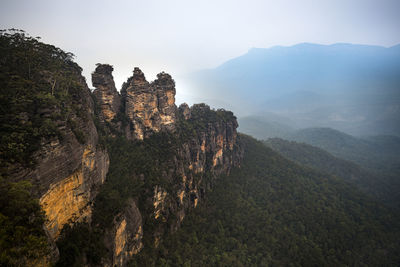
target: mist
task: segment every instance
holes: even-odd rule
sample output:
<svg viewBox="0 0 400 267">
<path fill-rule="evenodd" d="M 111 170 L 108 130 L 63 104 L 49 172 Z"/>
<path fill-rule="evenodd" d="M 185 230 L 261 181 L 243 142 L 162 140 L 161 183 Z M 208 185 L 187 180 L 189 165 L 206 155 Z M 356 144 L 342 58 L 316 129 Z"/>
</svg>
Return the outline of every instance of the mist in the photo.
<svg viewBox="0 0 400 267">
<path fill-rule="evenodd" d="M 20 28 L 35 36 L 40 36 L 44 42 L 51 43 L 75 54 L 76 60 L 83 68 L 83 72 L 90 86 L 91 75 L 96 63 L 108 63 L 113 65 L 117 89 L 130 76 L 134 67 L 139 66 L 146 74 L 149 80 L 153 80 L 158 72 L 165 71 L 175 76 L 203 69 L 215 67 L 230 59 L 246 53 L 252 47 L 268 48 L 277 45 L 292 45 L 303 42 L 326 44 L 342 42 L 389 46 L 400 43 L 399 25 L 400 19 L 397 13 L 400 6 L 399 1 L 375 1 L 371 0 L 314 2 L 310 0 L 304 1 L 217 1 L 144 1 L 72 1 L 64 2 L 44 0 L 37 1 L 17 0 L 1 1 L 0 22 L 3 28 Z M 178 87 L 178 95 L 184 100 L 186 95 L 192 95 L 191 89 L 182 84 L 181 88 Z"/>
</svg>

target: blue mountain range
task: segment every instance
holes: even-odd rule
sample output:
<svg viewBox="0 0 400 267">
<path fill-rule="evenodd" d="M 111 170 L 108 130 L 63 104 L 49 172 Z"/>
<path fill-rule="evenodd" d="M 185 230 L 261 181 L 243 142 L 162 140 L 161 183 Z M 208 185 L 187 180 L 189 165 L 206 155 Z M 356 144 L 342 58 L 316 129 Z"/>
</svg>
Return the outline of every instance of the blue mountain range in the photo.
<svg viewBox="0 0 400 267">
<path fill-rule="evenodd" d="M 189 74 L 184 77 L 185 82 L 198 92 L 197 99 L 205 98 L 208 102 L 212 101 L 232 110 L 241 116 L 255 115 L 259 116 L 266 112 L 285 117 L 295 122 L 292 127 L 302 128 L 307 127 L 330 127 L 355 135 L 387 134 L 400 135 L 400 45 L 387 48 L 379 46 L 361 45 L 340 43 L 331 45 L 323 45 L 308 43 L 302 43 L 290 47 L 278 46 L 267 48 L 252 48 L 246 54 L 230 60 L 215 68 L 204 70 Z"/>
</svg>

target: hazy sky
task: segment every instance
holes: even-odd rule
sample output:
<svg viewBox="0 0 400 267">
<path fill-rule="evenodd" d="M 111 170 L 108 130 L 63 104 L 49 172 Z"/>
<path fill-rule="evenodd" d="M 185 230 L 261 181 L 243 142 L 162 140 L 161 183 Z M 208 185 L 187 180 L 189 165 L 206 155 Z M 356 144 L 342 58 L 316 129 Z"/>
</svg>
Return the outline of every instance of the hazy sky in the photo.
<svg viewBox="0 0 400 267">
<path fill-rule="evenodd" d="M 164 71 L 176 75 L 204 68 L 212 68 L 231 58 L 244 54 L 250 47 L 268 47 L 276 45 L 290 45 L 302 42 L 311 42 L 325 44 L 340 42 L 370 44 L 390 46 L 400 43 L 400 0 L 280 0 L 270 1 L 244 0 L 238 1 L 230 0 L 214 1 L 166 0 L 162 1 L 150 0 L 131 1 L 71 0 L 67 1 L 49 0 L 0 0 L 0 28 L 17 28 L 25 30 L 33 36 L 40 36 L 44 42 L 53 44 L 76 55 L 76 60 L 83 68 L 91 88 L 90 73 L 94 70 L 96 62 L 113 64 L 117 89 L 131 74 L 134 66 L 139 66 L 145 73 L 148 80 L 153 80 L 157 72 Z M 178 94 L 186 94 L 184 86 L 180 87 L 177 83 Z"/>
</svg>

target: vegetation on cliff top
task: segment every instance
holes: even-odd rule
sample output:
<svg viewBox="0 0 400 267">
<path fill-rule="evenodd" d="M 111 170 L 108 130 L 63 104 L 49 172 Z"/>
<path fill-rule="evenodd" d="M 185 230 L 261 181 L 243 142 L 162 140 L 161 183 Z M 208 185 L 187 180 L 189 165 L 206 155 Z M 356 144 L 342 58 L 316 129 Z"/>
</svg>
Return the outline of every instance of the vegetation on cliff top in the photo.
<svg viewBox="0 0 400 267">
<path fill-rule="evenodd" d="M 220 177 L 205 201 L 186 217 L 180 230 L 175 234 L 165 230 L 163 241 L 158 248 L 154 247 L 153 231 L 158 224 L 152 217 L 154 206 L 145 201 L 152 196 L 155 185 L 161 185 L 165 190 L 173 192 L 176 180 L 165 180 L 162 172 L 170 168 L 178 146 L 197 134 L 208 129 L 208 123 L 228 121 L 234 118 L 233 113 L 222 110 L 213 111 L 203 104 L 194 107 L 191 111 L 191 119 L 179 122 L 177 135 L 162 133 L 156 134 L 143 141 L 129 141 L 120 136 L 109 137 L 97 122 L 103 146 L 107 147 L 110 157 L 110 167 L 106 182 L 95 199 L 92 221 L 77 224 L 73 227 L 66 225 L 57 244 L 60 251 L 59 266 L 79 266 L 83 264 L 100 265 L 108 250 L 103 238 L 106 230 L 112 225 L 115 215 L 122 211 L 129 198 L 135 198 L 143 215 L 144 249 L 129 263 L 133 266 L 218 266 L 301 265 L 311 266 L 344 265 L 399 265 L 400 259 L 396 252 L 400 251 L 399 217 L 338 178 L 319 173 L 290 162 L 251 138 L 245 136 L 241 138 L 246 151 L 245 158 L 241 168 L 234 169 L 230 176 Z M 80 142 L 85 142 L 85 134 L 78 131 L 74 117 L 84 117 L 82 107 L 79 103 L 84 87 L 80 76 L 81 68 L 71 60 L 73 55 L 53 46 L 44 44 L 20 31 L 8 32 L 2 31 L 0 37 L 0 105 L 1 111 L 0 172 L 0 265 L 10 266 L 31 265 L 36 260 L 44 257 L 49 253 L 47 239 L 42 227 L 45 218 L 37 200 L 32 197 L 29 182 L 13 183 L 7 180 L 7 171 L 15 164 L 31 168 L 34 164 L 33 154 L 39 147 L 42 139 L 54 137 L 62 139 L 63 135 L 58 126 L 63 123 L 70 128 Z"/>
<path fill-rule="evenodd" d="M 49 255 L 47 239 L 43 229 L 44 215 L 37 200 L 32 196 L 33 188 L 29 181 L 13 182 L 9 181 L 9 172 L 18 167 L 29 168 L 35 166 L 34 152 L 40 148 L 42 140 L 54 137 L 63 138 L 63 132 L 57 128 L 61 125 L 68 125 L 80 141 L 84 143 L 84 135 L 75 126 L 74 117 L 85 117 L 81 106 L 77 104 L 82 102 L 81 96 L 83 91 L 81 74 L 81 69 L 73 60 L 73 55 L 51 45 L 45 44 L 19 30 L 1 31 L 0 34 L 0 202 L 0 266 L 27 266 L 34 265 L 35 261 Z"/>
<path fill-rule="evenodd" d="M 33 152 L 37 151 L 41 144 L 41 139 L 56 136 L 62 139 L 62 132 L 58 131 L 58 126 L 63 123 L 67 123 L 75 131 L 73 116 L 83 116 L 82 107 L 78 105 L 83 91 L 80 73 L 81 69 L 73 60 L 73 54 L 65 52 L 59 48 L 40 42 L 38 38 L 29 37 L 22 31 L 0 31 L 0 123 L 1 127 L 0 150 L 0 169 L 3 174 L 11 167 L 20 164 L 30 167 L 34 165 Z M 84 141 L 81 133 L 76 129 L 78 140 Z"/>
<path fill-rule="evenodd" d="M 60 253 L 60 258 L 56 266 L 81 266 L 85 260 L 92 265 L 100 264 L 102 260 L 112 253 L 104 244 L 104 236 L 107 230 L 113 226 L 114 219 L 125 207 L 128 199 L 132 198 L 136 200 L 142 213 L 144 234 L 143 241 L 145 251 L 154 247 L 154 231 L 159 228 L 160 221 L 154 219 L 154 205 L 148 201 L 153 197 L 155 186 L 160 186 L 170 194 L 174 195 L 181 183 L 180 175 L 174 175 L 172 180 L 168 179 L 165 173 L 176 169 L 175 160 L 182 161 L 178 152 L 182 145 L 191 138 L 196 138 L 199 133 L 208 129 L 208 124 L 221 122 L 235 119 L 231 112 L 221 110 L 215 111 L 204 104 L 199 104 L 194 110 L 192 119 L 186 120 L 180 119 L 177 132 L 173 134 L 165 132 L 156 133 L 142 141 L 138 140 L 134 141 L 127 139 L 117 132 L 115 137 L 106 136 L 102 137 L 110 157 L 110 166 L 106 181 L 95 199 L 91 224 L 81 223 L 71 227 L 64 227 L 61 237 L 57 243 Z M 98 133 L 106 133 L 105 127 L 111 127 L 111 125 L 98 123 Z M 171 212 L 167 217 L 172 223 L 167 222 L 168 230 L 176 218 Z M 206 182 L 207 178 L 202 180 Z"/>
<path fill-rule="evenodd" d="M 241 140 L 245 147 L 245 157 L 241 168 L 234 169 L 230 175 L 221 178 L 203 203 L 186 217 L 181 228 L 174 235 L 170 235 L 157 249 L 145 250 L 131 262 L 133 266 L 355 266 L 398 266 L 400 259 L 397 253 L 400 248 L 399 240 L 400 236 L 398 216 L 392 213 L 340 179 L 319 173 L 292 163 L 250 137 L 242 136 Z"/>
</svg>

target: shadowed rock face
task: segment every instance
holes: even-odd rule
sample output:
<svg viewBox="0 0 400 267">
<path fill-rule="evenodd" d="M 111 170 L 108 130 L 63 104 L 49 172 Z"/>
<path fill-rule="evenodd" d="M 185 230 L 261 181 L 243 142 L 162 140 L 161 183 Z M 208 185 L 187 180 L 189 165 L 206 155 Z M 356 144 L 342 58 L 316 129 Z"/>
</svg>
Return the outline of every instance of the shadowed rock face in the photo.
<svg viewBox="0 0 400 267">
<path fill-rule="evenodd" d="M 238 143 L 236 130 L 238 126 L 236 119 L 231 112 L 222 110 L 212 110 L 206 104 L 198 104 L 191 107 L 184 103 L 178 109 L 175 104 L 175 82 L 169 74 L 163 72 L 157 75 L 157 79 L 151 83 L 147 81 L 144 74 L 139 68 L 135 68 L 131 77 L 123 84 L 121 92 L 121 109 L 118 118 L 124 118 L 125 122 L 115 120 L 108 124 L 110 132 L 117 131 L 132 140 L 136 139 L 143 140 L 160 131 L 166 131 L 178 135 L 188 131 L 187 136 L 177 148 L 175 155 L 165 162 L 153 162 L 163 168 L 162 179 L 170 186 L 169 190 L 162 185 L 156 185 L 148 190 L 154 194 L 145 201 L 151 204 L 151 210 L 139 210 L 134 202 L 130 202 L 124 212 L 117 216 L 112 229 L 106 236 L 106 242 L 109 246 L 109 253 L 106 261 L 108 265 L 125 266 L 131 257 L 139 252 L 142 248 L 142 236 L 147 229 L 143 229 L 142 220 L 154 220 L 158 226 L 147 234 L 153 237 L 154 246 L 158 246 L 163 239 L 164 235 L 172 231 L 176 231 L 184 218 L 189 211 L 197 206 L 211 188 L 216 177 L 221 174 L 228 174 L 233 167 L 240 165 L 242 151 Z M 132 179 L 146 179 L 145 174 L 136 174 Z"/>
<path fill-rule="evenodd" d="M 125 115 L 130 119 L 131 127 L 127 134 L 128 138 L 142 140 L 146 137 L 150 136 L 153 132 L 158 132 L 162 130 L 175 131 L 176 111 L 177 109 L 175 105 L 175 83 L 169 74 L 163 72 L 157 75 L 157 79 L 151 83 L 147 82 L 143 73 L 137 66 L 134 70 L 133 75 L 123 86 L 121 92 L 125 106 Z"/>
<path fill-rule="evenodd" d="M 62 179 L 51 184 L 48 190 L 44 193 L 40 199 L 40 203 L 47 216 L 47 220 L 45 225 L 51 237 L 56 239 L 60 233 L 63 226 L 70 222 L 82 221 L 86 219 L 90 220 L 92 209 L 91 203 L 96 195 L 99 185 L 104 183 L 108 169 L 109 162 L 107 154 L 101 151 L 97 151 L 89 146 L 83 150 L 78 168 Z"/>
<path fill-rule="evenodd" d="M 36 163 L 31 169 L 23 166 L 18 166 L 9 174 L 12 181 L 28 180 L 34 185 L 32 193 L 38 198 L 47 219 L 44 226 L 51 248 L 51 261 L 57 260 L 58 252 L 54 242 L 58 237 L 64 225 L 91 219 L 93 201 L 99 191 L 100 186 L 104 183 L 109 165 L 109 159 L 107 151 L 98 144 L 98 133 L 93 120 L 94 112 L 94 105 L 90 91 L 83 77 L 77 73 L 73 79 L 82 89 L 75 94 L 74 103 L 66 102 L 65 105 L 81 107 L 77 113 L 72 107 L 67 120 L 62 117 L 55 122 L 57 129 L 61 134 L 41 140 L 40 148 L 32 154 Z M 45 110 L 39 112 L 41 116 L 48 117 L 53 113 L 59 112 L 55 106 L 50 106 Z"/>
<path fill-rule="evenodd" d="M 175 156 L 171 158 L 171 162 L 165 162 L 166 166 L 163 176 L 163 180 L 172 185 L 173 190 L 168 190 L 162 185 L 156 185 L 153 189 L 153 195 L 147 201 L 152 203 L 154 213 L 143 215 L 151 218 L 156 221 L 158 226 L 151 234 L 153 237 L 154 245 L 157 246 L 162 242 L 164 235 L 177 230 L 186 215 L 202 201 L 206 197 L 208 192 L 213 186 L 219 174 L 229 174 L 232 168 L 240 166 L 243 151 L 239 144 L 236 130 L 238 126 L 236 119 L 231 112 L 220 110 L 215 111 L 205 104 L 201 104 L 193 105 L 190 109 L 185 103 L 178 108 L 177 119 L 180 124 L 188 124 L 190 129 L 195 129 L 195 133 L 183 141 L 176 150 Z"/>
<path fill-rule="evenodd" d="M 105 64 L 98 64 L 96 69 L 92 74 L 92 85 L 96 88 L 93 93 L 100 108 L 100 120 L 109 122 L 115 117 L 118 112 L 120 108 L 121 103 L 120 96 L 115 86 L 112 74 L 113 68 L 111 65 Z"/>
<path fill-rule="evenodd" d="M 189 104 L 183 103 L 179 106 L 179 111 L 183 116 L 184 119 L 187 120 L 191 117 L 190 110 L 189 106 L 187 105 Z"/>
<path fill-rule="evenodd" d="M 108 155 L 106 151 L 98 146 L 98 134 L 95 126 L 91 118 L 93 110 L 88 88 L 84 94 L 87 98 L 83 102 L 86 120 L 78 117 L 74 118 L 78 130 L 83 133 L 86 139 L 84 143 L 78 141 L 75 135 L 68 125 L 60 125 L 59 128 L 64 134 L 62 141 L 57 138 L 49 140 L 44 140 L 40 150 L 35 155 L 37 162 L 37 166 L 24 175 L 25 180 L 28 176 L 30 180 L 39 185 L 40 203 L 46 214 L 47 220 L 45 224 L 51 238 L 56 240 L 64 224 L 90 219 L 92 208 L 92 202 L 97 194 L 100 185 L 104 183 L 108 171 L 109 161 Z"/>
<path fill-rule="evenodd" d="M 150 234 L 156 246 L 161 242 L 165 234 L 176 231 L 189 210 L 197 206 L 211 187 L 214 180 L 219 174 L 228 174 L 233 166 L 239 166 L 242 152 L 237 140 L 237 124 L 236 119 L 231 112 L 211 110 L 206 104 L 200 104 L 190 107 L 184 103 L 178 109 L 175 104 L 175 82 L 169 74 L 163 72 L 157 75 L 157 79 L 149 84 L 140 68 L 135 68 L 133 74 L 123 86 L 120 95 L 116 89 L 112 74 L 112 66 L 105 64 L 98 64 L 92 75 L 93 84 L 96 88 L 93 92 L 97 105 L 97 109 L 87 84 L 80 74 L 75 79 L 83 86 L 74 105 L 81 107 L 79 114 L 71 114 L 69 118 L 73 123 L 65 121 L 56 122 L 63 138 L 53 137 L 47 140 L 42 140 L 40 148 L 35 154 L 36 166 L 32 169 L 22 168 L 16 169 L 12 175 L 14 180 L 31 180 L 36 186 L 36 194 L 47 217 L 45 228 L 53 248 L 53 261 L 57 258 L 57 249 L 54 241 L 58 239 L 64 225 L 84 221 L 90 222 L 94 200 L 106 178 L 110 160 L 107 152 L 99 143 L 99 136 L 93 119 L 97 114 L 103 134 L 111 136 L 123 135 L 132 140 L 142 140 L 157 132 L 164 131 L 177 135 L 187 130 L 188 134 L 176 149 L 176 153 L 166 162 L 154 162 L 163 166 L 162 178 L 174 189 L 169 189 L 163 185 L 156 185 L 148 192 L 154 192 L 147 202 L 151 204 L 153 211 L 139 210 L 136 199 L 129 199 L 125 208 L 114 219 L 113 226 L 105 231 L 104 241 L 109 251 L 104 258 L 104 266 L 125 266 L 129 260 L 143 248 L 143 234 L 147 232 L 143 227 L 143 221 L 150 218 L 157 222 L 158 227 Z M 44 115 L 54 112 L 50 107 Z M 146 180 L 145 174 L 135 174 L 141 177 Z M 76 133 L 81 133 L 85 138 L 80 138 Z M 181 125 L 190 125 L 188 129 Z"/>
<path fill-rule="evenodd" d="M 114 223 L 112 229 L 107 233 L 106 238 L 106 243 L 109 247 L 110 251 L 112 251 L 112 256 L 111 265 L 105 262 L 105 265 L 114 266 L 125 266 L 131 257 L 139 252 L 143 247 L 142 239 L 143 235 L 142 217 L 140 212 L 137 207 L 136 203 L 133 199 L 129 199 L 126 208 L 114 219 Z"/>
<path fill-rule="evenodd" d="M 100 121 L 111 123 L 113 129 L 124 133 L 128 139 L 137 139 L 142 140 L 150 135 L 164 130 L 173 132 L 176 128 L 176 114 L 177 108 L 175 104 L 175 82 L 169 74 L 163 72 L 158 74 L 156 80 L 150 83 L 146 79 L 144 74 L 139 68 L 135 67 L 132 76 L 123 85 L 120 95 L 116 89 L 112 74 L 113 68 L 107 64 L 98 64 L 92 75 L 92 80 L 93 84 L 96 88 L 93 92 L 100 109 L 99 116 Z M 123 128 L 121 122 L 113 124 L 112 121 L 120 111 L 122 106 L 127 123 Z"/>
</svg>

